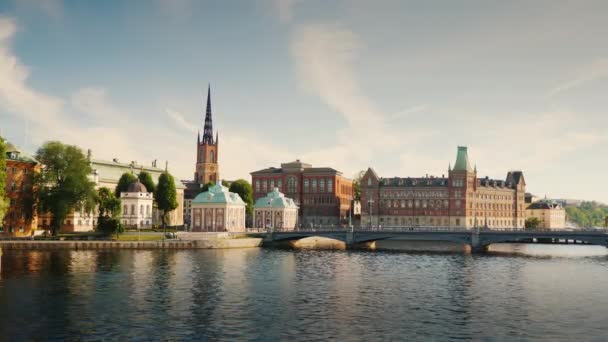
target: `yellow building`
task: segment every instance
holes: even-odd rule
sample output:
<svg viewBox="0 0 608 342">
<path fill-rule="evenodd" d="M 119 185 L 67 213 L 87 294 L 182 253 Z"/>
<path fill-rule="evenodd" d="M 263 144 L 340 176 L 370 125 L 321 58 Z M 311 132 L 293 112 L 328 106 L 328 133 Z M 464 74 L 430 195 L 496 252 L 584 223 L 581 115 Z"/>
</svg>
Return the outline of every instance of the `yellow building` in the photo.
<svg viewBox="0 0 608 342">
<path fill-rule="evenodd" d="M 566 213 L 563 207 L 557 203 L 553 201 L 542 200 L 530 204 L 526 209 L 526 218 L 537 217 L 540 221 L 538 228 L 543 229 L 562 229 L 566 227 Z"/>
</svg>

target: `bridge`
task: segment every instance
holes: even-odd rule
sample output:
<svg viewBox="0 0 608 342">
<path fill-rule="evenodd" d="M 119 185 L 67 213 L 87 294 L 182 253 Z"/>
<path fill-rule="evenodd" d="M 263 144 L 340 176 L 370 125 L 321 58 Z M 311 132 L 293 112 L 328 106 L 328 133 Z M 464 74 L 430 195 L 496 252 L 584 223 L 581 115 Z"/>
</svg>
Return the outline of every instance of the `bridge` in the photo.
<svg viewBox="0 0 608 342">
<path fill-rule="evenodd" d="M 430 241 L 453 242 L 470 246 L 473 252 L 481 252 L 486 251 L 489 245 L 496 243 L 528 243 L 533 241 L 555 243 L 559 241 L 597 245 L 608 247 L 608 230 L 543 230 L 503 229 L 491 229 L 444 227 L 389 227 L 385 228 L 366 228 L 348 229 L 326 228 L 308 228 L 296 230 L 284 230 L 272 229 L 251 231 L 264 236 L 265 242 L 292 241 L 310 237 L 323 237 L 343 241 L 349 247 L 381 240 Z"/>
</svg>

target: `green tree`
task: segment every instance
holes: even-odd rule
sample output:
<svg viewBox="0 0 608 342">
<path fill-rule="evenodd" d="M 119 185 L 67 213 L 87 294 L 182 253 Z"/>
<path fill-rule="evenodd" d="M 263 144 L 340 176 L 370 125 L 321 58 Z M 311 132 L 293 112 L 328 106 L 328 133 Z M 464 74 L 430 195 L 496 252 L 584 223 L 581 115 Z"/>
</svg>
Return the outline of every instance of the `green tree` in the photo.
<svg viewBox="0 0 608 342">
<path fill-rule="evenodd" d="M 204 183 L 203 187 L 202 187 L 200 192 L 204 192 L 209 190 L 208 189 L 212 186 L 216 184 L 213 182 L 209 182 L 205 184 Z"/>
<path fill-rule="evenodd" d="M 528 229 L 537 229 L 540 225 L 540 219 L 536 217 L 531 217 L 525 220 L 525 228 Z"/>
<path fill-rule="evenodd" d="M 163 227 L 166 227 L 166 215 L 171 211 L 175 210 L 178 205 L 177 200 L 177 196 L 174 179 L 172 175 L 165 171 L 159 177 L 158 184 L 154 195 L 156 202 L 157 208 L 162 212 L 161 216 L 162 222 Z"/>
<path fill-rule="evenodd" d="M 0 135 L 0 225 L 1 227 L 5 215 L 8 210 L 9 204 L 8 197 L 7 199 L 5 191 L 6 173 L 6 146 L 3 138 Z"/>
<path fill-rule="evenodd" d="M 247 181 L 243 179 L 239 179 L 231 183 L 229 190 L 230 192 L 237 193 L 246 204 L 246 222 L 247 226 L 250 226 L 252 222 L 253 210 L 253 190 L 251 184 Z"/>
<path fill-rule="evenodd" d="M 137 177 L 133 174 L 129 172 L 122 174 L 115 189 L 115 196 L 119 199 L 122 192 L 126 192 L 128 189 L 129 185 L 137 181 Z"/>
<path fill-rule="evenodd" d="M 353 188 L 354 200 L 359 201 L 360 201 L 361 195 L 361 180 L 365 174 L 366 170 L 360 170 L 355 176 L 353 180 Z"/>
<path fill-rule="evenodd" d="M 70 211 L 79 210 L 90 213 L 94 209 L 96 194 L 94 188 L 94 183 L 87 178 L 91 172 L 88 160 L 80 148 L 70 145 L 65 145 L 55 140 L 44 144 L 36 153 L 36 158 L 42 165 L 42 170 L 35 175 L 35 187 L 37 191 L 37 200 L 41 210 L 52 214 L 51 227 L 52 234 L 56 235 Z"/>
<path fill-rule="evenodd" d="M 138 176 L 139 181 L 145 186 L 148 192 L 153 193 L 155 192 L 156 188 L 156 186 L 152 178 L 151 174 L 146 171 L 141 171 Z"/>
<path fill-rule="evenodd" d="M 97 202 L 99 217 L 118 218 L 121 212 L 121 200 L 115 196 L 115 195 L 111 190 L 106 187 L 102 187 L 97 190 L 97 194 L 96 198 Z"/>
</svg>

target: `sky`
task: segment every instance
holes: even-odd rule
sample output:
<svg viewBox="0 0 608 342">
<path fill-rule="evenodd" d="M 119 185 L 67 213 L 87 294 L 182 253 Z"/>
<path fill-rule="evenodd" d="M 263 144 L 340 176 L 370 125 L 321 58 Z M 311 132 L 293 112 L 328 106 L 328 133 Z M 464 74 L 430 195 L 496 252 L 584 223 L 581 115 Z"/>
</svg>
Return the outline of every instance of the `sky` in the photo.
<svg viewBox="0 0 608 342">
<path fill-rule="evenodd" d="M 211 84 L 214 127 L 220 134 L 220 177 L 226 179 L 249 178 L 252 171 L 299 159 L 317 166 L 335 167 L 348 177 L 372 166 L 381 177 L 443 175 L 455 159 L 457 146 L 468 146 L 470 161 L 478 167 L 478 176 L 504 179 L 509 170 L 523 170 L 529 191 L 541 197 L 595 200 L 608 203 L 608 43 L 607 1 L 521 1 L 283 0 L 218 1 L 175 0 L 83 1 L 41 0 L 0 0 L 0 134 L 31 154 L 47 140 L 58 140 L 92 150 L 94 158 L 149 164 L 156 159 L 180 179 L 193 179 L 196 154 L 196 135 L 203 127 L 207 85 Z"/>
</svg>

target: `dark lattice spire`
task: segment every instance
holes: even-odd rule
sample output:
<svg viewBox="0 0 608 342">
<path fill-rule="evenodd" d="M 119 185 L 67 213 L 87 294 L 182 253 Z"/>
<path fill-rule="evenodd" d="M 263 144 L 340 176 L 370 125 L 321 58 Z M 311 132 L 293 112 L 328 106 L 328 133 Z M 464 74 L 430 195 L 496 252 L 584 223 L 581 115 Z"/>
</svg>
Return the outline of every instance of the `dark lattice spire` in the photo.
<svg viewBox="0 0 608 342">
<path fill-rule="evenodd" d="M 213 144 L 213 135 L 212 118 L 211 101 L 210 88 L 210 84 L 208 88 L 207 102 L 205 119 L 204 124 L 204 132 L 202 142 L 204 144 Z"/>
</svg>

